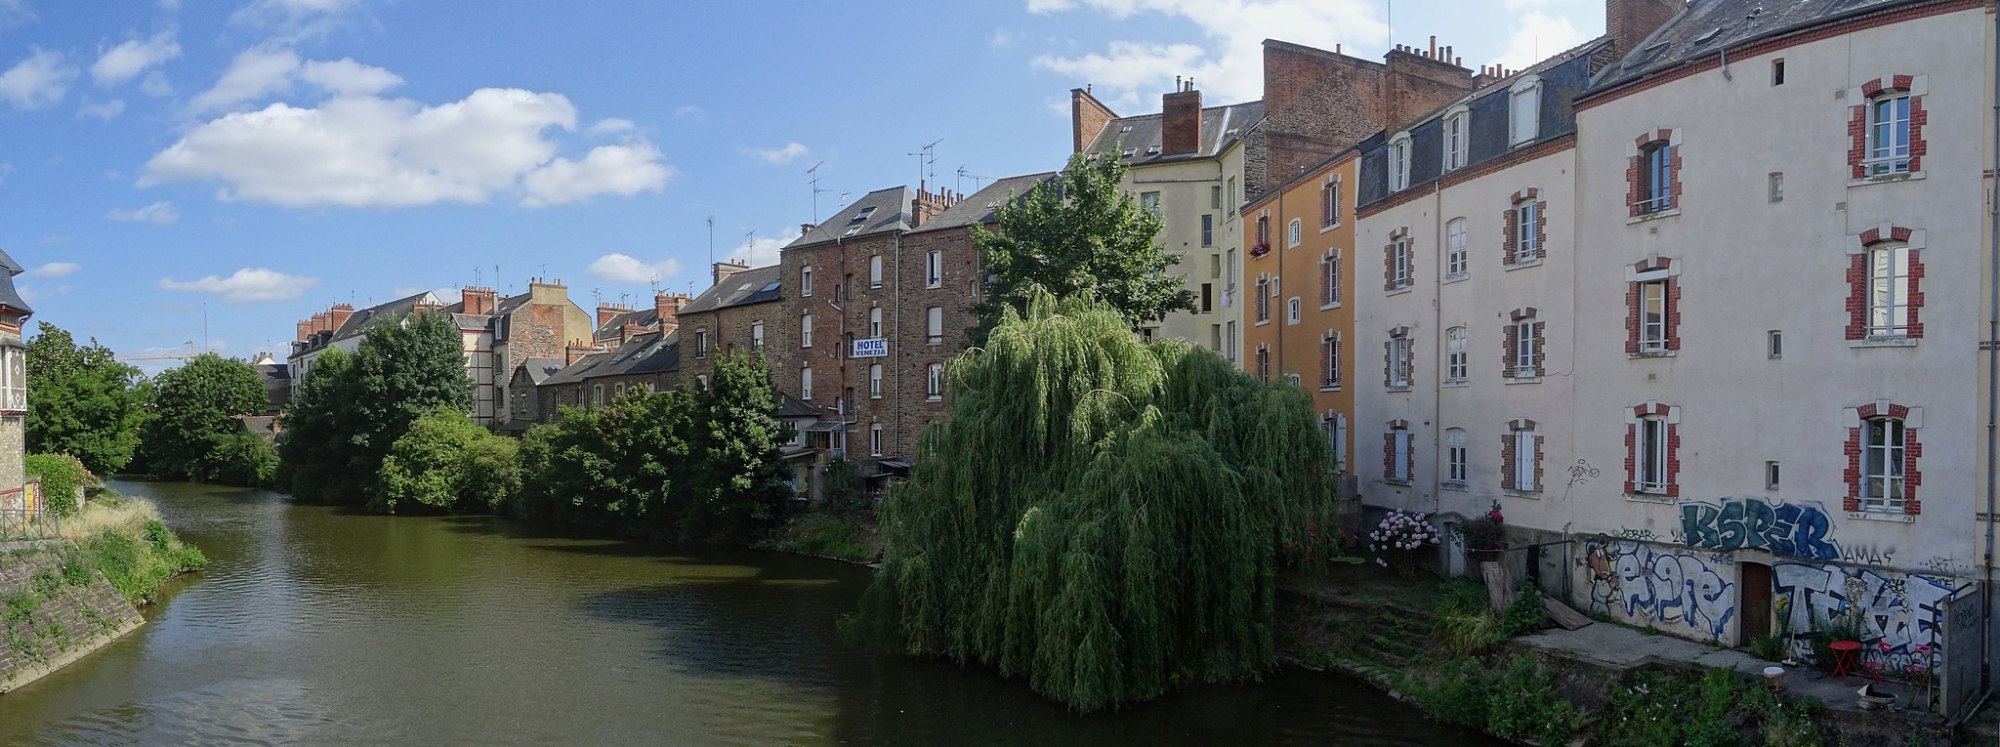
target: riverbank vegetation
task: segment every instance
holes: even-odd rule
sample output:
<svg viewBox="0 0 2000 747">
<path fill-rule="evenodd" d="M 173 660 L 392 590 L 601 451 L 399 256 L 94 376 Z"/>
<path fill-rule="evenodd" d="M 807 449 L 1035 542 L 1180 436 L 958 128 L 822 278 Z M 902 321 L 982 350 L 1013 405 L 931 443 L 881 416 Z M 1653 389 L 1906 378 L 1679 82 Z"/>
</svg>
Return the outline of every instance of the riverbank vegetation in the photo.
<svg viewBox="0 0 2000 747">
<path fill-rule="evenodd" d="M 185 479 L 241 486 L 268 486 L 276 467 L 276 452 L 271 443 L 246 430 L 240 417 L 264 414 L 269 401 L 259 373 L 246 362 L 209 353 L 197 356 L 181 366 L 164 371 L 153 378 L 135 464 L 137 470 L 161 479 Z"/>
<path fill-rule="evenodd" d="M 180 540 L 162 520 L 154 505 L 143 499 L 125 497 L 111 491 L 93 488 L 91 499 L 78 514 L 62 521 L 61 536 L 73 543 L 73 549 L 66 551 L 63 566 L 65 574 L 80 573 L 87 577 L 91 570 L 101 571 L 120 594 L 137 606 L 147 603 L 169 578 L 204 567 L 208 561 L 199 549 Z"/>
<path fill-rule="evenodd" d="M 1254 679 L 1275 665 L 1274 582 L 1284 546 L 1301 544 L 1315 528 L 1328 527 L 1335 494 L 1332 466 L 1308 398 L 1297 387 L 1269 385 L 1238 371 L 1221 357 L 1177 341 L 1142 343 L 1116 309 L 1039 293 L 1022 313 L 1007 309 L 984 347 L 965 354 L 950 368 L 951 416 L 926 430 L 910 480 L 891 491 L 880 512 L 886 555 L 850 631 L 880 636 L 913 653 L 993 666 L 1081 712 L 1149 698 L 1181 685 Z"/>
<path fill-rule="evenodd" d="M 25 366 L 28 383 L 28 409 L 25 419 L 26 450 L 30 453 L 70 455 L 94 472 L 107 473 L 125 468 L 137 450 L 151 388 L 135 367 L 118 362 L 112 351 L 93 340 L 79 347 L 70 333 L 46 322 L 40 322 L 37 335 L 27 343 Z"/>
</svg>

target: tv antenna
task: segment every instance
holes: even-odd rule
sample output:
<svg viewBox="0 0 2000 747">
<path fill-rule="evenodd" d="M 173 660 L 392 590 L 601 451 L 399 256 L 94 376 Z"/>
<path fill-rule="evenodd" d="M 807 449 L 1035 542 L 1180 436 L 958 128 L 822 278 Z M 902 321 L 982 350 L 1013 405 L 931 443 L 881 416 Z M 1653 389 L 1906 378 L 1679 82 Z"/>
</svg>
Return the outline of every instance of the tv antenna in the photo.
<svg viewBox="0 0 2000 747">
<path fill-rule="evenodd" d="M 829 189 L 822 189 L 819 185 L 818 171 L 825 162 L 821 161 L 805 171 L 810 177 L 812 197 L 812 219 L 815 224 L 818 220 L 817 213 L 817 198 L 820 193 L 833 191 Z"/>
<path fill-rule="evenodd" d="M 957 168 L 956 175 L 955 190 L 963 194 L 962 181 L 969 178 L 975 180 L 975 187 L 973 192 L 977 192 L 981 187 L 983 181 L 992 180 L 994 178 L 973 174 L 969 174 L 964 166 Z"/>
<path fill-rule="evenodd" d="M 934 151 L 935 146 L 943 140 L 940 138 L 922 146 L 918 152 L 907 153 L 906 155 L 917 157 L 919 161 L 919 167 L 920 187 L 934 181 L 934 164 L 935 160 Z"/>
<path fill-rule="evenodd" d="M 706 222 L 708 229 L 708 253 L 709 263 L 713 268 L 714 262 L 714 216 L 707 216 Z M 657 292 L 657 283 L 655 289 Z"/>
</svg>

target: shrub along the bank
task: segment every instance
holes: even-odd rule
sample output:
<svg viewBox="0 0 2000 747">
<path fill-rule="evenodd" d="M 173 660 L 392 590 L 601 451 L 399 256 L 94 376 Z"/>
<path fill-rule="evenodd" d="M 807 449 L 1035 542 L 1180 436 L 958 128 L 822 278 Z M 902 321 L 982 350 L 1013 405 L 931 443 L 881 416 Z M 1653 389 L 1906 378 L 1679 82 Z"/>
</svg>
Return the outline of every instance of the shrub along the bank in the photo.
<svg viewBox="0 0 2000 747">
<path fill-rule="evenodd" d="M 245 447 L 238 434 L 247 435 L 238 417 L 264 413 L 269 401 L 259 373 L 246 362 L 209 353 L 197 357 L 182 366 L 164 371 L 155 378 L 138 461 L 143 471 L 162 478 L 213 481 L 255 471 L 254 463 L 247 466 L 238 460 L 254 459 L 252 447 Z"/>
<path fill-rule="evenodd" d="M 78 508 L 77 495 L 80 490 L 94 484 L 94 479 L 81 461 L 67 454 L 29 454 L 24 459 L 25 474 L 31 478 L 39 477 L 44 501 L 50 510 L 60 516 L 66 517 L 74 515 Z"/>
<path fill-rule="evenodd" d="M 370 508 L 391 514 L 417 506 L 439 509 L 493 510 L 521 488 L 520 469 L 516 444 L 510 439 L 490 433 L 458 410 L 440 409 L 420 417 L 393 446 L 381 469 L 378 492 Z"/>
<path fill-rule="evenodd" d="M 99 494 L 75 520 L 63 523 L 63 536 L 73 541 L 79 550 L 64 557 L 63 570 L 67 578 L 87 577 L 91 570 L 101 571 L 112 585 L 133 604 L 145 604 L 166 580 L 182 573 L 199 569 L 208 563 L 199 549 L 180 540 L 161 520 L 153 505 L 143 500 L 120 497 L 107 491 Z"/>
</svg>

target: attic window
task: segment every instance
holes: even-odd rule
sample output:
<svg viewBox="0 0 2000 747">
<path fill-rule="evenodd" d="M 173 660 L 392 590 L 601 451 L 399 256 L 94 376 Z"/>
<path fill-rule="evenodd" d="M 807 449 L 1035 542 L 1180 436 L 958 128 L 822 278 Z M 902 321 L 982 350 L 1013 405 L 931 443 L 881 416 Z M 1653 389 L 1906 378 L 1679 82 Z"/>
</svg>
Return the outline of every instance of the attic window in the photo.
<svg viewBox="0 0 2000 747">
<path fill-rule="evenodd" d="M 842 236 L 851 236 L 860 232 L 865 226 L 861 225 L 854 225 L 845 232 Z M 861 220 L 857 218 L 856 221 Z"/>
<path fill-rule="evenodd" d="M 1156 144 L 1148 147 L 1146 151 L 1148 155 L 1157 155 L 1161 150 L 1161 146 Z"/>
<path fill-rule="evenodd" d="M 859 223 L 868 219 L 876 209 L 873 205 L 861 209 L 849 223 Z"/>
<path fill-rule="evenodd" d="M 1133 127 L 1130 125 L 1121 126 L 1120 133 L 1129 133 L 1133 131 Z"/>
<path fill-rule="evenodd" d="M 1128 158 L 1132 157 L 1136 155 L 1136 149 L 1131 148 L 1127 148 L 1122 151 L 1123 156 Z"/>
<path fill-rule="evenodd" d="M 769 292 L 779 289 L 780 283 L 774 281 L 763 287 L 759 292 Z"/>
<path fill-rule="evenodd" d="M 1697 45 L 1708 43 L 1717 37 L 1723 29 L 1721 27 L 1717 27 L 1696 38 L 1693 43 Z"/>
</svg>

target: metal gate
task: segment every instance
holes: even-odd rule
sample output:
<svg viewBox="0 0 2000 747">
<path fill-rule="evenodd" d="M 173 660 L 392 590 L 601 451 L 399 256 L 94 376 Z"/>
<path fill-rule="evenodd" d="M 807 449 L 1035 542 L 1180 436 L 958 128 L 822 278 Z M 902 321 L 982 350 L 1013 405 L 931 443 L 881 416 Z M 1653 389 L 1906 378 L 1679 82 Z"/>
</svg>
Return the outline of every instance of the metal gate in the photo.
<svg viewBox="0 0 2000 747">
<path fill-rule="evenodd" d="M 1942 675 L 1939 685 L 1943 715 L 1955 716 L 1975 698 L 1979 687 L 1983 630 L 1986 614 L 1978 584 L 1974 582 L 1961 590 L 1958 595 L 1946 604 Z"/>
</svg>

